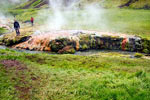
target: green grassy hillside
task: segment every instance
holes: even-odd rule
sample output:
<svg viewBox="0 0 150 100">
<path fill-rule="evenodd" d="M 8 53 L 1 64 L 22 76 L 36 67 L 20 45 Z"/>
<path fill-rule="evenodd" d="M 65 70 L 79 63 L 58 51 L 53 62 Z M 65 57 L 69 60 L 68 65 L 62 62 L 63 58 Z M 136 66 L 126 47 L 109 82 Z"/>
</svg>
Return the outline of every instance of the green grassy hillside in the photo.
<svg viewBox="0 0 150 100">
<path fill-rule="evenodd" d="M 47 6 L 48 4 L 48 0 L 29 0 L 28 2 L 24 3 L 16 8 L 20 8 L 23 9 L 32 8 L 39 8 L 43 6 Z"/>
<path fill-rule="evenodd" d="M 102 7 L 107 8 L 116 8 L 120 7 L 123 8 L 121 7 L 125 8 L 129 8 L 144 9 L 149 9 L 150 7 L 150 0 L 80 0 L 77 2 L 80 6 L 83 5 L 84 5 L 88 3 L 97 3 L 101 5 Z M 29 1 L 25 3 L 20 6 L 17 7 L 20 8 L 24 8 L 22 9 L 31 8 L 38 8 L 43 6 L 47 6 L 49 2 L 49 0 L 29 0 Z M 65 3 L 69 0 L 64 0 L 64 4 Z"/>
</svg>

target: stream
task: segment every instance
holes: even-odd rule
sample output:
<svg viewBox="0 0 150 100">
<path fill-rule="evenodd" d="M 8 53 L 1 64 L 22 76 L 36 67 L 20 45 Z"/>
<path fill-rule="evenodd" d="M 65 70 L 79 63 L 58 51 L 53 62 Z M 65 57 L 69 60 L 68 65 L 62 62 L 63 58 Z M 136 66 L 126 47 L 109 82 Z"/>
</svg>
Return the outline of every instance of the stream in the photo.
<svg viewBox="0 0 150 100">
<path fill-rule="evenodd" d="M 84 51 L 78 51 L 74 54 L 72 55 L 77 55 L 86 56 L 99 55 L 103 54 L 107 53 L 105 54 L 112 53 L 115 55 L 115 54 L 128 55 L 128 57 L 132 58 L 136 58 L 134 56 L 136 52 L 123 51 L 115 50 L 88 50 Z M 14 50 L 18 52 L 23 52 L 33 54 L 42 53 L 46 53 L 52 55 L 56 55 L 56 53 L 49 52 L 45 51 L 35 51 L 25 50 L 15 49 L 1 45 L 0 44 L 0 49 L 7 49 L 7 48 L 11 50 Z"/>
</svg>

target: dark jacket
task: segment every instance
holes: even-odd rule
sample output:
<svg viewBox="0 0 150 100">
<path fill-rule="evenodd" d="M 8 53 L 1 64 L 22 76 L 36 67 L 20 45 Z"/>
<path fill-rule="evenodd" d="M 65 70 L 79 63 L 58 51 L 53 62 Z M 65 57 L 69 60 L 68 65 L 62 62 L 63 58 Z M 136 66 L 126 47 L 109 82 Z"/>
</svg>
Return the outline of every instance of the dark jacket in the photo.
<svg viewBox="0 0 150 100">
<path fill-rule="evenodd" d="M 14 23 L 14 28 L 20 28 L 20 26 L 18 22 L 16 20 Z"/>
</svg>

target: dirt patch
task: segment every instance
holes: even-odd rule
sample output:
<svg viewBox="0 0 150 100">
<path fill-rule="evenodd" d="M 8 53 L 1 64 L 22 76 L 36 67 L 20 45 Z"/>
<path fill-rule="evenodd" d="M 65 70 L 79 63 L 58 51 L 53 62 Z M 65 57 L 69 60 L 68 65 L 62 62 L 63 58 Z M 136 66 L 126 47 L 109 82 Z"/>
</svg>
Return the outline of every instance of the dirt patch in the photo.
<svg viewBox="0 0 150 100">
<path fill-rule="evenodd" d="M 0 62 L 4 67 L 6 69 L 6 73 L 10 76 L 11 76 L 11 80 L 14 82 L 15 80 L 15 86 L 14 86 L 18 94 L 19 99 L 22 100 L 31 100 L 32 96 L 32 92 L 30 92 L 34 90 L 33 89 L 37 87 L 39 83 L 39 77 L 37 76 L 33 73 L 31 71 L 27 66 L 19 61 L 15 60 L 4 60 L 0 61 Z"/>
<path fill-rule="evenodd" d="M 14 68 L 17 70 L 27 70 L 27 68 L 23 63 L 22 65 L 19 61 L 13 60 L 4 60 L 0 62 L 5 66 L 3 67 L 7 68 L 5 69 Z"/>
</svg>

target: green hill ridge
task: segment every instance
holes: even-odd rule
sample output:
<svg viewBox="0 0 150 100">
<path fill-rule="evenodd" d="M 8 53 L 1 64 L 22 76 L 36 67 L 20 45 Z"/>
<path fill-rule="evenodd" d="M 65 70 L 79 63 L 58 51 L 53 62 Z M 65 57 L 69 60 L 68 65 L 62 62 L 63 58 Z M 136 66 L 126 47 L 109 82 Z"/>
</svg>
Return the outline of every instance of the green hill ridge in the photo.
<svg viewBox="0 0 150 100">
<path fill-rule="evenodd" d="M 103 7 L 106 8 L 127 8 L 142 9 L 150 9 L 150 1 L 148 0 L 78 0 L 77 3 L 79 5 L 84 5 L 88 3 L 97 3 Z M 24 3 L 16 8 L 20 8 L 25 9 L 30 8 L 39 8 L 45 6 L 47 6 L 49 4 L 49 0 L 29 0 L 28 2 Z M 70 1 L 71 0 L 64 0 L 64 3 L 66 3 Z"/>
</svg>

